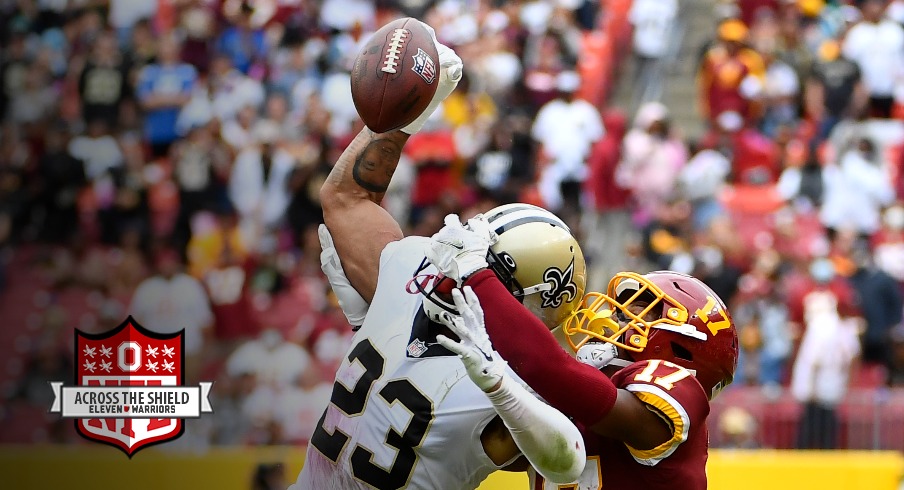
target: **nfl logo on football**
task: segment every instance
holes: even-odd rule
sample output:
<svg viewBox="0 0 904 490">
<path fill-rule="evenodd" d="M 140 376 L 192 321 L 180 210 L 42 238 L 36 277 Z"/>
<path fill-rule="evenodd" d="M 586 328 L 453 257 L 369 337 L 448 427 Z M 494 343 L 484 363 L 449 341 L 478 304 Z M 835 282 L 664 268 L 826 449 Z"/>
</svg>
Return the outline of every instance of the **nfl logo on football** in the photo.
<svg viewBox="0 0 904 490">
<path fill-rule="evenodd" d="M 197 386 L 184 386 L 183 331 L 169 335 L 158 334 L 143 328 L 130 316 L 120 326 L 106 333 L 95 335 L 76 330 L 76 386 L 64 386 L 64 382 L 50 382 L 55 398 L 50 411 L 66 418 L 74 418 L 77 432 L 85 438 L 119 448 L 131 458 L 137 451 L 148 446 L 174 440 L 184 433 L 184 418 L 197 418 L 212 411 L 208 398 L 212 382 L 202 382 Z"/>
<path fill-rule="evenodd" d="M 426 83 L 432 84 L 436 76 L 436 65 L 430 56 L 422 49 L 418 47 L 418 53 L 412 56 L 414 61 L 412 68 L 413 71 L 423 78 Z"/>
</svg>

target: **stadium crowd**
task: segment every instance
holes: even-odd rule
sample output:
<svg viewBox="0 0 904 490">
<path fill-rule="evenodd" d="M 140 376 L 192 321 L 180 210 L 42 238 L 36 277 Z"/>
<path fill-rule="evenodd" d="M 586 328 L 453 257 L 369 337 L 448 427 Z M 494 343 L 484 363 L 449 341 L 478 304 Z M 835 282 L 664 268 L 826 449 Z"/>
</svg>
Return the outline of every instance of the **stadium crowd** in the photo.
<svg viewBox="0 0 904 490">
<path fill-rule="evenodd" d="M 96 334 L 118 325 L 128 313 L 147 329 L 165 332 L 186 329 L 187 383 L 215 379 L 214 415 L 189 424 L 184 444 L 305 444 L 331 392 L 331 381 L 352 334 L 320 269 L 318 189 L 339 155 L 361 127 L 348 88 L 351 61 L 369 34 L 391 19 L 407 14 L 425 20 L 465 60 L 465 78 L 424 130 L 411 138 L 384 204 L 410 234 L 432 235 L 451 211 L 466 215 L 512 201 L 536 202 L 571 222 L 589 262 L 591 289 L 600 290 L 616 270 L 673 269 L 700 277 L 730 303 L 741 336 L 742 358 L 734 386 L 761 386 L 766 397 L 794 397 L 817 417 L 831 417 L 851 381 L 878 387 L 904 385 L 904 0 L 723 0 L 713 14 L 713 38 L 690 63 L 698 63 L 699 103 L 708 131 L 690 140 L 660 102 L 644 101 L 635 114 L 577 98 L 583 83 L 577 69 L 585 36 L 599 28 L 612 2 L 583 0 L 256 0 L 0 0 L 0 114 L 0 305 L 4 321 L 0 441 L 10 442 L 77 440 L 69 422 L 46 413 L 52 397 L 47 380 L 72 380 L 72 327 Z M 649 84 L 649 67 L 664 49 L 649 42 L 678 17 L 657 10 L 669 2 L 634 0 L 629 16 L 635 36 L 616 48 L 625 68 Z M 726 432 L 737 431 L 741 446 L 750 414 L 726 412 Z"/>
</svg>

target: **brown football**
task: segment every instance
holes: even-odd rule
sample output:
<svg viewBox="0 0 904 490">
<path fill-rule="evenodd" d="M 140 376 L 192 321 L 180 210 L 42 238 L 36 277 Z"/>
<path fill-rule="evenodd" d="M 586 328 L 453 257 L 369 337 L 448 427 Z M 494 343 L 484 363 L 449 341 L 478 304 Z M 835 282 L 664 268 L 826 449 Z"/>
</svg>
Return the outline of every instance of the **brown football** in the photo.
<svg viewBox="0 0 904 490">
<path fill-rule="evenodd" d="M 431 35 L 421 23 L 413 18 L 407 17 L 390 22 L 373 34 L 355 60 L 351 75 L 351 92 L 357 112 L 367 126 L 372 130 L 379 133 L 391 131 L 406 126 L 420 115 L 431 101 L 438 85 L 439 71 L 439 62 L 437 50 Z"/>
</svg>

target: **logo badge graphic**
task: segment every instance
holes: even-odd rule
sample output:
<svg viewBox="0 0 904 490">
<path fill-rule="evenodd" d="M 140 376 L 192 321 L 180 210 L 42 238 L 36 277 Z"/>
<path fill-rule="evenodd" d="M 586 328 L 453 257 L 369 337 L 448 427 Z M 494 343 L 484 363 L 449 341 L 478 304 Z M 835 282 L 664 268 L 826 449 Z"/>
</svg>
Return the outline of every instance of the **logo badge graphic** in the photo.
<svg viewBox="0 0 904 490">
<path fill-rule="evenodd" d="M 419 357 L 425 353 L 428 349 L 427 345 L 422 341 L 418 339 L 414 339 L 407 347 L 408 354 L 412 357 Z"/>
<path fill-rule="evenodd" d="M 61 413 L 62 417 L 75 418 L 76 431 L 85 438 L 117 447 L 131 457 L 142 448 L 176 439 L 184 432 L 183 419 L 200 417 L 201 412 L 213 412 L 207 399 L 211 383 L 203 382 L 195 387 L 184 387 L 184 330 L 173 334 L 157 334 L 142 327 L 130 316 L 117 328 L 102 334 L 89 334 L 76 330 L 76 386 L 62 386 L 63 382 L 51 382 L 55 397 L 51 411 Z"/>
<path fill-rule="evenodd" d="M 553 266 L 546 270 L 543 277 L 544 281 L 550 285 L 550 289 L 541 293 L 542 302 L 541 306 L 557 308 L 564 302 L 570 302 L 577 296 L 577 286 L 573 283 L 574 265 L 573 258 L 565 272 Z"/>
<path fill-rule="evenodd" d="M 436 77 L 436 67 L 434 62 L 430 56 L 422 49 L 418 47 L 418 53 L 412 56 L 414 60 L 414 65 L 412 66 L 412 70 L 424 79 L 427 84 L 432 84 Z"/>
<path fill-rule="evenodd" d="M 701 309 L 697 309 L 696 313 L 706 325 L 713 335 L 717 335 L 719 331 L 729 328 L 731 323 L 726 314 L 712 296 L 708 296 L 706 305 Z M 714 317 L 718 315 L 722 319 L 717 321 L 718 320 Z"/>
</svg>

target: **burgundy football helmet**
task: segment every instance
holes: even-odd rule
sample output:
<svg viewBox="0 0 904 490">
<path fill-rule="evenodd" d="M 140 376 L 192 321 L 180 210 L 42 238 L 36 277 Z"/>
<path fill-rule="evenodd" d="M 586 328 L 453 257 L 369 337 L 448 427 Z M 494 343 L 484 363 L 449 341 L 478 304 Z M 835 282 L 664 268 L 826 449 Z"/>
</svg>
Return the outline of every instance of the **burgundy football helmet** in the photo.
<svg viewBox="0 0 904 490">
<path fill-rule="evenodd" d="M 724 303 L 713 290 L 697 278 L 671 271 L 657 271 L 642 275 L 631 272 L 618 273 L 610 281 L 606 293 L 591 292 L 585 296 L 583 306 L 568 319 L 563 327 L 572 348 L 576 351 L 587 342 L 604 341 L 619 347 L 619 357 L 631 361 L 658 359 L 672 362 L 691 370 L 711 399 L 723 388 L 732 382 L 737 364 L 739 347 L 736 328 Z"/>
</svg>

